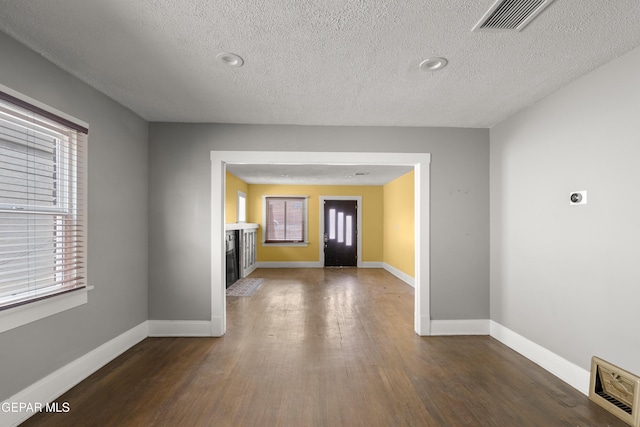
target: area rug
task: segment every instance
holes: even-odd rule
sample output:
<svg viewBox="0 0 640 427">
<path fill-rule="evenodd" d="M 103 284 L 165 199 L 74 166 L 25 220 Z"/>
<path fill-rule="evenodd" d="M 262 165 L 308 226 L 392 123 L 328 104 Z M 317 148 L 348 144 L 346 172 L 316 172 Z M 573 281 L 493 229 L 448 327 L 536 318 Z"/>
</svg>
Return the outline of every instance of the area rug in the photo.
<svg viewBox="0 0 640 427">
<path fill-rule="evenodd" d="M 226 289 L 226 296 L 249 296 L 253 295 L 261 285 L 264 279 L 260 278 L 245 278 L 237 280 L 233 285 Z"/>
</svg>

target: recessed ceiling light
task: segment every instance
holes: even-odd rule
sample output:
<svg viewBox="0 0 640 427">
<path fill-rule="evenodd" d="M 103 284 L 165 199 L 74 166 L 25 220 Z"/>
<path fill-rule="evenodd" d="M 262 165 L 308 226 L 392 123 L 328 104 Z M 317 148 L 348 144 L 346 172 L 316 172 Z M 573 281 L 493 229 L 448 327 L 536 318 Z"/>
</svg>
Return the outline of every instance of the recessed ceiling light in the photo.
<svg viewBox="0 0 640 427">
<path fill-rule="evenodd" d="M 424 71 L 435 71 L 439 70 L 443 68 L 448 64 L 448 59 L 441 57 L 435 57 L 426 59 L 420 63 L 419 68 Z"/>
<path fill-rule="evenodd" d="M 239 56 L 232 53 L 223 52 L 216 55 L 216 60 L 217 60 L 227 66 L 232 67 L 240 67 L 244 64 L 244 60 Z"/>
</svg>

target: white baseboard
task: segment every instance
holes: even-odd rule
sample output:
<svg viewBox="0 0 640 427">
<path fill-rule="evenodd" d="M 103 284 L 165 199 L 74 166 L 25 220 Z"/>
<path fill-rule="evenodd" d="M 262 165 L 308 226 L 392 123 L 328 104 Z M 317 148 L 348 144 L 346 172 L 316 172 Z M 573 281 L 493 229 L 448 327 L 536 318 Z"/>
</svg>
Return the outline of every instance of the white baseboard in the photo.
<svg viewBox="0 0 640 427">
<path fill-rule="evenodd" d="M 380 269 L 384 268 L 384 263 L 380 262 L 364 262 L 364 261 L 360 263 L 361 264 L 357 267 L 362 268 Z"/>
<path fill-rule="evenodd" d="M 490 329 L 489 319 L 463 319 L 461 320 L 431 320 L 430 335 L 434 336 L 457 335 L 489 335 Z"/>
<path fill-rule="evenodd" d="M 416 316 L 414 313 L 414 331 L 420 336 L 430 336 L 431 321 L 429 316 Z"/>
<path fill-rule="evenodd" d="M 558 355 L 537 344 L 509 329 L 493 321 L 490 321 L 490 335 L 501 342 L 548 371 L 557 377 L 570 385 L 585 395 L 589 396 L 589 390 L 590 372 L 570 362 Z"/>
<path fill-rule="evenodd" d="M 212 336 L 212 321 L 189 321 L 167 320 L 149 320 L 149 337 L 208 337 Z"/>
<path fill-rule="evenodd" d="M 317 262 L 257 262 L 257 268 L 322 268 L 324 267 L 321 263 L 316 261 Z"/>
<path fill-rule="evenodd" d="M 57 398 L 127 350 L 148 337 L 193 337 L 197 336 L 208 337 L 213 335 L 212 321 L 175 321 L 149 320 L 123 333 L 47 376 L 6 400 L 10 404 L 14 402 L 28 404 L 32 407 L 39 405 L 43 407 Z M 10 412 L 0 411 L 0 426 L 16 426 L 23 422 L 33 415 L 34 411 Z"/>
<path fill-rule="evenodd" d="M 415 288 L 415 281 L 414 277 L 411 276 L 388 264 L 387 263 L 383 263 L 381 267 L 398 278 L 411 286 Z"/>
<path fill-rule="evenodd" d="M 254 263 L 254 264 L 242 272 L 242 276 L 243 278 L 248 276 L 257 268 L 257 263 Z"/>
<path fill-rule="evenodd" d="M 224 335 L 225 331 L 225 327 L 223 327 L 223 324 L 226 324 L 224 320 L 223 316 L 215 316 L 212 318 L 211 325 L 211 336 L 216 337 L 221 337 Z"/>
<path fill-rule="evenodd" d="M 6 402 L 12 402 L 44 405 L 51 402 L 127 350 L 146 338 L 148 334 L 148 325 L 146 321 L 127 331 L 52 373 L 6 400 Z M 32 416 L 35 412 L 8 412 L 0 411 L 0 425 L 9 426 L 16 426 Z"/>
<path fill-rule="evenodd" d="M 279 261 L 275 262 L 257 262 L 255 268 L 322 268 L 324 267 L 323 263 L 319 262 L 300 262 Z M 384 263 L 380 262 L 361 262 L 358 266 L 358 268 L 386 268 Z M 405 274 L 397 270 L 401 274 Z"/>
<path fill-rule="evenodd" d="M 4 402 L 18 402 L 44 405 L 51 402 L 124 352 L 149 336 L 212 336 L 212 321 L 171 321 L 149 320 L 125 332 L 21 391 Z M 503 326 L 494 321 L 482 319 L 470 320 L 430 320 L 430 335 L 484 335 L 488 332 L 491 336 L 524 356 L 575 388 L 582 393 L 588 396 L 590 373 L 586 370 Z M 0 425 L 17 426 L 33 415 L 33 412 L 8 412 L 0 411 Z"/>
</svg>

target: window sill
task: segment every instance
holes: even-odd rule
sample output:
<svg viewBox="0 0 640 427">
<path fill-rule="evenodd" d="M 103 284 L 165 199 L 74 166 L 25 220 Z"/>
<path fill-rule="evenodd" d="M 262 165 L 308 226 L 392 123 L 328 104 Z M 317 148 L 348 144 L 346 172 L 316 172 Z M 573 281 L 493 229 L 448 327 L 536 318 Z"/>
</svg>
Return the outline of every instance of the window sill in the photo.
<svg viewBox="0 0 640 427">
<path fill-rule="evenodd" d="M 94 287 L 88 287 L 83 289 L 12 308 L 6 310 L 0 311 L 0 333 L 19 327 L 70 309 L 87 303 L 87 297 L 88 291 Z"/>
<path fill-rule="evenodd" d="M 290 242 L 276 243 L 272 243 L 262 242 L 262 246 L 273 246 L 294 247 L 306 247 L 309 245 L 308 242 L 302 242 L 296 243 Z"/>
</svg>

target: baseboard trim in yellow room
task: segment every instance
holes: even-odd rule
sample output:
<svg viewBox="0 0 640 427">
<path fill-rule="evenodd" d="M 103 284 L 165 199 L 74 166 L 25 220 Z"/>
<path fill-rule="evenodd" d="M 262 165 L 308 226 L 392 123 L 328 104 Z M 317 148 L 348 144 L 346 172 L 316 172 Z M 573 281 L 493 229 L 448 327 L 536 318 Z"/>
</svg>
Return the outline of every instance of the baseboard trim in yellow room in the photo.
<svg viewBox="0 0 640 427">
<path fill-rule="evenodd" d="M 324 268 L 324 265 L 320 262 L 312 262 L 292 261 L 294 262 L 286 261 L 281 262 L 277 261 L 272 262 L 256 262 L 256 268 Z M 376 269 L 374 268 L 387 269 L 383 262 L 363 262 L 357 267 L 359 268 Z M 394 272 L 393 274 L 397 276 Z M 401 280 L 405 280 L 401 278 Z"/>
<path fill-rule="evenodd" d="M 363 262 L 357 267 L 362 268 L 384 268 L 382 262 Z"/>
<path fill-rule="evenodd" d="M 382 268 L 383 268 L 387 271 L 406 283 L 411 286 L 415 288 L 415 281 L 414 277 L 412 277 L 396 268 L 386 263 L 381 263 L 383 264 Z"/>
<path fill-rule="evenodd" d="M 277 261 L 275 262 L 257 262 L 256 264 L 257 268 L 323 268 L 324 266 L 319 262 L 312 262 L 298 261 L 286 262 L 288 261 L 282 262 Z"/>
</svg>

